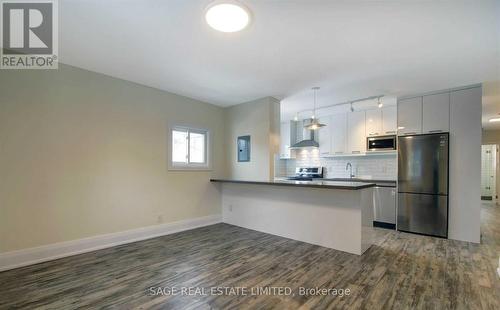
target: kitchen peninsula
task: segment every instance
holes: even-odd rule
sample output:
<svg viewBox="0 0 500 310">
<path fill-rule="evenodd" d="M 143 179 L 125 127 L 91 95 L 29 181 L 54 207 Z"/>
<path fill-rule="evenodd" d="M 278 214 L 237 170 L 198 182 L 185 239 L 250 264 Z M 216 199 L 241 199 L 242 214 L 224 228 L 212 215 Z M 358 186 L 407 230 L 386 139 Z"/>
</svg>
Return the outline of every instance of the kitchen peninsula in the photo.
<svg viewBox="0 0 500 310">
<path fill-rule="evenodd" d="M 373 230 L 372 226 L 373 216 L 373 205 L 372 197 L 375 184 L 370 183 L 335 181 L 295 181 L 285 180 L 263 181 L 253 181 L 218 179 L 211 179 L 211 182 L 217 183 L 222 194 L 222 204 L 223 222 L 230 224 L 288 238 L 347 252 L 360 255 L 372 245 Z"/>
</svg>

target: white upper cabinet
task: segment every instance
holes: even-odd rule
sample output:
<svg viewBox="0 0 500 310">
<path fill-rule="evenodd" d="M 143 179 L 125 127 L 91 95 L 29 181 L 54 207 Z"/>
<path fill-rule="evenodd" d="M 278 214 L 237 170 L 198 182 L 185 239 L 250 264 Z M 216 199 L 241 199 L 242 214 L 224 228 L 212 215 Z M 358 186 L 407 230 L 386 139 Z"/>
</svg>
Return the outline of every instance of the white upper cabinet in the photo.
<svg viewBox="0 0 500 310">
<path fill-rule="evenodd" d="M 331 145 L 331 153 L 334 155 L 339 155 L 347 153 L 347 115 L 344 113 L 340 114 L 335 114 L 330 117 L 330 121 Z"/>
<path fill-rule="evenodd" d="M 383 134 L 382 125 L 382 111 L 379 109 L 373 109 L 371 110 L 367 110 L 366 113 L 366 136 L 378 136 Z"/>
<path fill-rule="evenodd" d="M 326 125 L 326 126 L 315 131 L 318 136 L 319 150 L 319 154 L 322 155 L 329 155 L 331 152 L 332 140 L 331 131 L 332 133 L 331 124 L 331 117 L 328 116 L 319 118 L 320 123 L 322 123 Z"/>
<path fill-rule="evenodd" d="M 422 133 L 422 97 L 414 97 L 416 98 L 403 99 L 398 101 L 397 111 L 398 133 L 399 135 L 418 134 Z"/>
<path fill-rule="evenodd" d="M 423 133 L 449 132 L 450 99 L 450 94 L 447 92 L 438 94 L 423 96 Z"/>
<path fill-rule="evenodd" d="M 393 135 L 397 133 L 397 107 L 395 106 L 388 106 L 390 107 L 385 107 L 381 109 L 382 115 L 382 134 L 385 135 Z"/>
<path fill-rule="evenodd" d="M 348 143 L 348 153 L 355 154 L 364 153 L 366 150 L 366 140 L 365 111 L 359 111 L 355 112 L 347 113 Z"/>
<path fill-rule="evenodd" d="M 282 122 L 280 125 L 280 158 L 285 159 L 290 158 L 290 149 L 291 139 L 290 122 Z"/>
</svg>

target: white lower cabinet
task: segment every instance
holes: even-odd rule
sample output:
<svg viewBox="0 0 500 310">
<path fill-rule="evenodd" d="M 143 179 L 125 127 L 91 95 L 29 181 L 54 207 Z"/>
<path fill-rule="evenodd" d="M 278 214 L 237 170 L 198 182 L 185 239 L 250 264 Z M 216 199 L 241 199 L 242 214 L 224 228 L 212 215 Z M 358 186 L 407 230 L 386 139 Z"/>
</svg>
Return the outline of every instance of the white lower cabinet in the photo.
<svg viewBox="0 0 500 310">
<path fill-rule="evenodd" d="M 366 132 L 365 115 L 365 111 L 355 111 L 347 114 L 347 122 L 348 140 L 347 138 L 348 143 L 347 152 L 351 154 L 360 154 L 366 152 Z"/>
<path fill-rule="evenodd" d="M 377 186 L 373 188 L 373 199 L 374 217 L 374 221 L 379 222 L 392 224 L 396 224 L 396 188 Z"/>
</svg>

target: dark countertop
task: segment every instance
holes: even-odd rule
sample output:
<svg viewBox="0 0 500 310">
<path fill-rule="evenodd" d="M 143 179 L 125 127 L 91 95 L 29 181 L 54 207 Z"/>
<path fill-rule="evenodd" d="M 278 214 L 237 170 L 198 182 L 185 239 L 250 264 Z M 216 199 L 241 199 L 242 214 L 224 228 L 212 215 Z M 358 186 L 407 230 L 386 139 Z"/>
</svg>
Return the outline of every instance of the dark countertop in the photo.
<svg viewBox="0 0 500 310">
<path fill-rule="evenodd" d="M 289 186 L 306 187 L 313 188 L 336 189 L 353 190 L 357 190 L 376 186 L 375 183 L 360 182 L 342 181 L 321 180 L 307 181 L 285 180 L 263 181 L 232 180 L 230 179 L 210 179 L 211 182 L 232 183 L 247 184 L 266 185 Z"/>
<path fill-rule="evenodd" d="M 325 178 L 322 180 L 329 181 L 349 181 L 367 183 L 374 183 L 378 186 L 389 187 L 396 187 L 397 185 L 397 181 L 395 180 L 388 180 L 372 179 L 352 178 L 353 179 L 347 178 Z"/>
</svg>

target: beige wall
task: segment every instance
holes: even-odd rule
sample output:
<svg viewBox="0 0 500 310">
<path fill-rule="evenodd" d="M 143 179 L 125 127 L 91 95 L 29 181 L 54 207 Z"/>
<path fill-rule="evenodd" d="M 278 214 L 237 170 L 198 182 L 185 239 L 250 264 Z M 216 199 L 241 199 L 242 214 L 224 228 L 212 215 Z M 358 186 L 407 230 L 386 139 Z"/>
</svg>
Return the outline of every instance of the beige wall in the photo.
<svg viewBox="0 0 500 310">
<path fill-rule="evenodd" d="M 483 145 L 488 144 L 493 144 L 500 145 L 500 130 L 483 130 L 482 135 L 482 143 Z M 500 195 L 500 160 L 499 155 L 497 152 L 496 163 L 497 161 L 496 172 L 496 195 Z"/>
<path fill-rule="evenodd" d="M 227 167 L 227 177 L 235 179 L 268 181 L 274 177 L 274 157 L 279 151 L 279 101 L 271 97 L 267 97 L 261 99 L 233 106 L 226 109 L 226 127 Z M 251 135 L 251 158 L 250 162 L 237 162 L 237 136 Z"/>
<path fill-rule="evenodd" d="M 221 108 L 194 100 L 110 77 L 60 64 L 60 70 L 0 70 L 0 252 L 4 252 L 153 225 L 221 213 L 221 197 L 216 187 L 208 182 L 211 176 L 219 177 L 224 175 L 224 112 Z M 175 122 L 211 129 L 213 153 L 213 171 L 167 171 L 167 127 Z"/>
<path fill-rule="evenodd" d="M 500 130 L 483 130 L 482 133 L 482 144 L 500 144 Z"/>
</svg>

